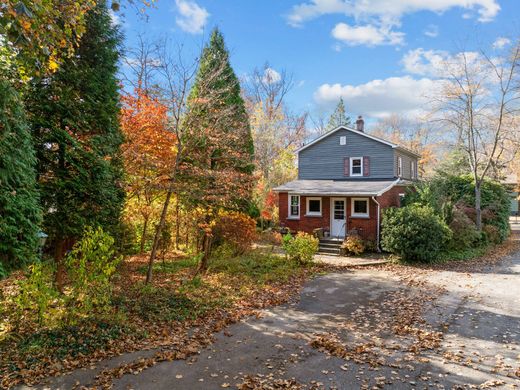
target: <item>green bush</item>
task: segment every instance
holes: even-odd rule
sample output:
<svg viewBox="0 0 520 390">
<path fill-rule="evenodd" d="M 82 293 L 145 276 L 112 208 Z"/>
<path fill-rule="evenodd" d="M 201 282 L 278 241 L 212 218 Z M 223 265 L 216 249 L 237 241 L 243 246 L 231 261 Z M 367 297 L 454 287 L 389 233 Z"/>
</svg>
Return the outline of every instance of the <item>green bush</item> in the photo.
<svg viewBox="0 0 520 390">
<path fill-rule="evenodd" d="M 20 292 L 15 299 L 15 320 L 19 326 L 22 322 L 26 325 L 32 323 L 36 323 L 40 326 L 47 326 L 52 327 L 60 324 L 62 319 L 63 313 L 61 309 L 64 303 L 63 298 L 54 286 L 54 267 L 49 263 L 35 263 L 29 266 L 29 273 L 26 279 L 21 280 L 19 283 Z"/>
<path fill-rule="evenodd" d="M 79 319 L 95 314 L 107 314 L 110 309 L 112 287 L 110 280 L 122 258 L 116 255 L 113 238 L 100 227 L 96 229 L 87 227 L 81 240 L 75 244 L 71 252 L 67 255 L 66 262 L 71 283 L 70 293 L 68 297 L 70 310 L 69 315 L 70 322 L 75 322 Z"/>
<path fill-rule="evenodd" d="M 454 207 L 451 214 L 451 222 L 449 223 L 449 227 L 452 232 L 452 237 L 448 245 L 450 249 L 459 250 L 472 247 L 478 242 L 481 236 L 474 222 L 466 214 L 462 208 L 458 207 Z"/>
<path fill-rule="evenodd" d="M 415 205 L 411 205 L 400 208 L 391 208 L 384 210 L 382 222 L 382 236 L 381 243 L 384 250 L 397 254 L 407 261 L 417 261 L 426 262 L 436 259 L 445 248 L 445 246 L 451 237 L 451 232 L 449 228 L 435 212 L 431 207 Z"/>
<path fill-rule="evenodd" d="M 501 235 L 499 228 L 493 225 L 484 225 L 482 231 L 482 238 L 484 242 L 494 244 L 498 244 L 503 241 Z"/>
<path fill-rule="evenodd" d="M 454 205 L 466 205 L 464 212 L 471 219 L 475 222 L 475 186 L 472 177 L 468 175 L 457 176 L 446 174 L 438 174 L 428 182 L 420 183 L 411 191 L 405 196 L 404 203 L 406 205 L 415 204 L 432 207 L 437 215 L 441 216 L 445 222 L 449 224 L 452 219 L 452 212 Z M 499 232 L 500 242 L 506 239 L 510 233 L 509 221 L 510 207 L 510 200 L 504 187 L 499 183 L 488 180 L 485 180 L 481 186 L 481 199 L 482 219 L 483 223 L 497 227 Z"/>
<path fill-rule="evenodd" d="M 307 233 L 302 232 L 298 232 L 294 238 L 288 233 L 283 239 L 283 247 L 290 259 L 296 261 L 301 264 L 310 263 L 313 259 L 318 250 L 319 240 L 312 235 Z"/>
</svg>

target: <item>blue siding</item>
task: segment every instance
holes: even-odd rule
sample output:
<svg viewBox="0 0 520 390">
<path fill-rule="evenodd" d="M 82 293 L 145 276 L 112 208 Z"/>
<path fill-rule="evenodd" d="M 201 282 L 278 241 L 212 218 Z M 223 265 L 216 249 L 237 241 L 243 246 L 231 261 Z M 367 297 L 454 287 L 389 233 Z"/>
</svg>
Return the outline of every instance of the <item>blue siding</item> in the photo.
<svg viewBox="0 0 520 390">
<path fill-rule="evenodd" d="M 303 150 L 299 152 L 298 161 L 298 179 L 355 179 L 366 180 L 367 178 L 374 179 L 387 179 L 395 177 L 395 159 L 394 149 L 390 146 L 351 131 L 341 129 Z M 345 177 L 344 172 L 344 157 L 362 157 L 367 155 L 370 159 L 370 175 L 362 177 Z M 340 136 L 346 136 L 346 145 L 340 145 Z"/>
<path fill-rule="evenodd" d="M 398 168 L 398 158 L 401 157 L 402 161 L 402 173 L 401 178 L 411 180 L 413 179 L 411 173 L 411 162 L 413 161 L 417 161 L 417 158 L 411 154 L 405 153 L 401 151 L 396 151 L 395 156 L 395 173 L 397 176 Z M 418 169 L 418 166 L 416 162 L 416 169 Z"/>
</svg>

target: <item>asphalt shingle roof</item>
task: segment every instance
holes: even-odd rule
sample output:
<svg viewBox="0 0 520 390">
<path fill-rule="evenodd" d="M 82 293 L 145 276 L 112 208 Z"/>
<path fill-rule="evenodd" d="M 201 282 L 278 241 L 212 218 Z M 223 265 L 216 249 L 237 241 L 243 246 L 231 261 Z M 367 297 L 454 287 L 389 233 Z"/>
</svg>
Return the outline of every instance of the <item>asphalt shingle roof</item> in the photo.
<svg viewBox="0 0 520 390">
<path fill-rule="evenodd" d="M 347 181 L 335 180 L 294 180 L 275 188 L 274 191 L 279 192 L 292 192 L 304 195 L 365 195 L 376 196 L 385 192 L 397 184 L 409 184 L 402 180 L 386 180 L 382 181 L 366 180 L 351 180 Z"/>
</svg>

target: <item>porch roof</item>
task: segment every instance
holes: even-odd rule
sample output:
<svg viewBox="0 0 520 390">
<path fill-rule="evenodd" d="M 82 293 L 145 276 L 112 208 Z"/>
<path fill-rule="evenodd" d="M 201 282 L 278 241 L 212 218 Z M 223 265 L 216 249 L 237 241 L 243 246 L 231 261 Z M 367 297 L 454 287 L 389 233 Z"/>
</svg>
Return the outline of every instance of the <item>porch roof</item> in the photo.
<svg viewBox="0 0 520 390">
<path fill-rule="evenodd" d="M 302 195 L 306 195 L 331 196 L 335 195 L 348 196 L 360 195 L 371 196 L 378 196 L 389 190 L 396 185 L 405 185 L 410 183 L 399 179 L 397 180 L 386 180 L 382 181 L 366 180 L 352 180 L 348 181 L 334 180 L 295 180 L 284 184 L 273 189 L 277 192 L 289 192 Z"/>
</svg>

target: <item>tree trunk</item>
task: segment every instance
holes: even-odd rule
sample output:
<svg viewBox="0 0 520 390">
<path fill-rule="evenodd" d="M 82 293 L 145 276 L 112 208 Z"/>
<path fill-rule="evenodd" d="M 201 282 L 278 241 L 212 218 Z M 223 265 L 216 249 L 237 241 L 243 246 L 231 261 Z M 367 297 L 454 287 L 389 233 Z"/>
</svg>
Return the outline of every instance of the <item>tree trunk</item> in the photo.
<svg viewBox="0 0 520 390">
<path fill-rule="evenodd" d="M 61 237 L 57 239 L 55 246 L 54 258 L 56 265 L 55 278 L 54 282 L 59 292 L 63 293 L 65 284 L 66 270 L 64 262 L 66 241 L 64 238 Z"/>
<path fill-rule="evenodd" d="M 203 241 L 202 246 L 203 244 L 203 256 L 196 274 L 202 273 L 206 272 L 208 268 L 209 258 L 211 250 L 212 239 L 211 234 L 210 234 L 206 232 L 204 234 Z"/>
<path fill-rule="evenodd" d="M 145 283 L 148 284 L 152 281 L 152 270 L 154 261 L 156 257 L 159 243 L 161 236 L 162 230 L 164 226 L 167 213 L 171 198 L 172 194 L 172 190 L 168 190 L 167 195 L 164 202 L 163 207 L 161 214 L 160 220 L 155 233 L 152 249 L 149 260 L 147 274 Z"/>
<path fill-rule="evenodd" d="M 149 216 L 145 216 L 144 219 L 144 223 L 143 227 L 141 240 L 140 245 L 140 252 L 141 254 L 144 253 L 144 249 L 146 238 L 147 229 L 149 220 Z"/>
<path fill-rule="evenodd" d="M 180 222 L 180 214 L 179 197 L 177 193 L 176 196 L 176 227 L 175 246 L 176 250 L 179 250 Z"/>
<path fill-rule="evenodd" d="M 481 184 L 477 181 L 475 184 L 475 200 L 476 220 L 476 226 L 479 233 L 482 229 L 482 222 L 481 201 Z"/>
</svg>

